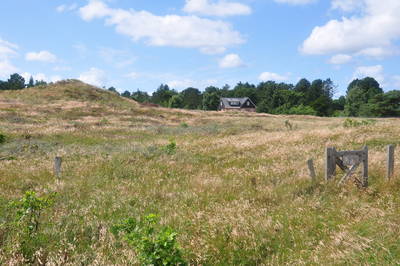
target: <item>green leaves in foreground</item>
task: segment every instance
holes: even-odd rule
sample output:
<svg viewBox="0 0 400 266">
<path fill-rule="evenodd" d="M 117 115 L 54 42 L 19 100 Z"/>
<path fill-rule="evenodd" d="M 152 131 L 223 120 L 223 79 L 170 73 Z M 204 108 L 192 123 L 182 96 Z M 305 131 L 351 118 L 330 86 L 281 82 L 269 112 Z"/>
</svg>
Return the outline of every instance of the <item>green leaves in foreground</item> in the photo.
<svg viewBox="0 0 400 266">
<path fill-rule="evenodd" d="M 183 258 L 181 249 L 176 240 L 177 234 L 173 229 L 164 226 L 162 227 L 158 226 L 158 216 L 151 214 L 138 221 L 133 218 L 129 218 L 116 225 L 111 228 L 112 233 L 117 236 L 119 232 L 124 233 L 124 238 L 136 251 L 142 264 L 147 265 L 188 265 Z"/>
</svg>

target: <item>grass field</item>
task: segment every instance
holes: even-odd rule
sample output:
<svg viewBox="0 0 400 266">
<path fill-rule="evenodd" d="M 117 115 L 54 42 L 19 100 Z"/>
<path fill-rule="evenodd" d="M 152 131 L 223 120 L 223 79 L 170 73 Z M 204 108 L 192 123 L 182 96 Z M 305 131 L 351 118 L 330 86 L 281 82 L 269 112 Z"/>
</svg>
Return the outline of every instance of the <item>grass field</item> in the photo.
<svg viewBox="0 0 400 266">
<path fill-rule="evenodd" d="M 38 233 L 31 245 L 33 254 L 32 263 L 54 265 L 111 265 L 140 264 L 134 248 L 110 232 L 111 226 L 128 217 L 143 217 L 154 212 L 160 217 L 159 226 L 168 226 L 178 233 L 177 239 L 186 261 L 194 265 L 245 265 L 320 264 L 377 265 L 400 264 L 400 170 L 397 166 L 393 180 L 385 181 L 385 160 L 386 144 L 400 144 L 400 121 L 396 119 L 375 119 L 366 125 L 343 127 L 344 118 L 325 118 L 302 116 L 276 116 L 264 114 L 206 112 L 144 107 L 135 102 L 76 81 L 68 81 L 45 87 L 0 92 L 0 131 L 6 138 L 0 149 L 0 265 L 18 265 L 24 263 L 22 234 L 13 224 L 15 212 L 9 203 L 23 197 L 25 191 L 34 191 L 40 196 L 55 192 L 54 203 L 40 213 Z M 326 183 L 323 178 L 325 146 L 333 146 L 340 150 L 361 148 L 367 144 L 370 151 L 370 187 L 362 190 L 350 182 L 340 188 L 334 182 Z M 310 158 L 314 158 L 318 179 L 316 184 L 310 183 L 306 162 Z M 53 160 L 56 155 L 63 157 L 62 177 L 57 181 L 53 174 Z M 396 151 L 396 162 L 400 160 Z"/>
</svg>

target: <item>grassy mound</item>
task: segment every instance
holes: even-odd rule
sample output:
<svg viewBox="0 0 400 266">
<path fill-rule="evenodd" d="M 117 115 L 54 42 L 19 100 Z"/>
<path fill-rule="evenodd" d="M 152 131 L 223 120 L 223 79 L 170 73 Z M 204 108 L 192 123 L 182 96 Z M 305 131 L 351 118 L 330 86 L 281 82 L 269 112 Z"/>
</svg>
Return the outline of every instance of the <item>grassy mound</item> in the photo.
<svg viewBox="0 0 400 266">
<path fill-rule="evenodd" d="M 371 123 L 348 127 L 341 118 L 321 118 L 302 116 L 274 116 L 255 114 L 188 111 L 143 107 L 134 102 L 75 81 L 25 91 L 0 93 L 0 130 L 6 137 L 0 148 L 0 264 L 21 264 L 25 263 L 126 265 L 149 261 L 186 261 L 192 264 L 213 265 L 347 264 L 356 265 L 391 265 L 400 263 L 399 221 L 400 217 L 400 177 L 398 168 L 392 181 L 385 181 L 385 145 L 400 143 L 400 122 L 396 119 L 377 119 Z M 351 182 L 342 187 L 323 181 L 324 151 L 326 146 L 334 146 L 339 150 L 360 148 L 366 144 L 370 149 L 370 188 L 361 190 Z M 318 178 L 317 184 L 311 184 L 307 171 L 306 161 L 314 157 Z M 56 180 L 53 171 L 53 161 L 56 154 L 63 157 L 61 180 Z M 36 206 L 36 212 L 26 212 L 26 206 Z M 111 233 L 116 224 L 121 233 Z M 22 212 L 33 215 L 20 217 Z M 400 159 L 396 152 L 396 162 Z"/>
</svg>

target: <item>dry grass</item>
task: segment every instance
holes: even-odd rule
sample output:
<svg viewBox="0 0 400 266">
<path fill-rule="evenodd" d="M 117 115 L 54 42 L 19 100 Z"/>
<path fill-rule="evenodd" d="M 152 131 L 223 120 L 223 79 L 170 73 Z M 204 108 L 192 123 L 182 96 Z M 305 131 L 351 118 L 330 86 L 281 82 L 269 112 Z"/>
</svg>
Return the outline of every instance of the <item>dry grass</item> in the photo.
<svg viewBox="0 0 400 266">
<path fill-rule="evenodd" d="M 9 138 L 0 147 L 0 159 L 0 210 L 5 215 L 0 215 L 0 264 L 21 264 L 23 259 L 12 234 L 5 230 L 7 201 L 21 197 L 24 191 L 33 190 L 41 194 L 56 191 L 58 195 L 54 206 L 43 213 L 41 228 L 47 240 L 38 246 L 37 257 L 51 265 L 68 264 L 137 264 L 137 258 L 130 248 L 113 237 L 109 230 L 111 225 L 123 218 L 154 213 L 160 214 L 162 224 L 172 226 L 179 234 L 179 242 L 186 252 L 185 257 L 193 264 L 244 264 L 248 265 L 305 264 L 400 264 L 400 223 L 400 177 L 397 170 L 393 181 L 385 182 L 385 144 L 400 143 L 400 122 L 396 119 L 378 119 L 371 125 L 344 129 L 342 118 L 321 118 L 302 116 L 277 116 L 258 114 L 204 112 L 142 107 L 135 102 L 75 81 L 69 81 L 46 87 L 14 92 L 0 92 L 0 129 Z M 338 149 L 358 149 L 367 144 L 370 149 L 370 187 L 364 191 L 349 183 L 340 188 L 323 181 L 323 155 L 325 146 L 334 146 Z M 64 159 L 62 181 L 56 181 L 52 173 L 52 161 L 55 155 L 62 155 Z M 311 157 L 315 159 L 319 182 L 314 186 L 310 184 L 305 161 Z M 160 149 L 173 138 L 177 144 L 177 152 L 171 156 Z M 295 127 L 291 131 L 285 127 L 286 119 Z M 396 152 L 396 161 L 400 160 Z"/>
</svg>

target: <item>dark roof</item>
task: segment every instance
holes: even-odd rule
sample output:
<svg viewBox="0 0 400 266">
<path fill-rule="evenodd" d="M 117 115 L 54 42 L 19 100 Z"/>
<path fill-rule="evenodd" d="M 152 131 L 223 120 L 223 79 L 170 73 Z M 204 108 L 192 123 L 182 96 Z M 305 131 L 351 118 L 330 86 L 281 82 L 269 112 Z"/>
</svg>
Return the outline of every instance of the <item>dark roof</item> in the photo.
<svg viewBox="0 0 400 266">
<path fill-rule="evenodd" d="M 248 100 L 255 106 L 254 104 L 249 97 L 244 97 L 242 98 L 221 98 L 221 102 L 222 102 L 225 108 L 238 108 L 238 109 L 242 107 L 247 100 Z"/>
</svg>

